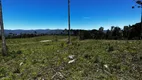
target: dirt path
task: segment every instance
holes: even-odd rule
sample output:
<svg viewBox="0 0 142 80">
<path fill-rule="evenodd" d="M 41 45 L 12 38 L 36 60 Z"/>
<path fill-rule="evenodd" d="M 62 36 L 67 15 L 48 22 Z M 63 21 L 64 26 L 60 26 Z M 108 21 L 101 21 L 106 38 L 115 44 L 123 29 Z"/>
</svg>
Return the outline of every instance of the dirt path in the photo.
<svg viewBox="0 0 142 80">
<path fill-rule="evenodd" d="M 16 44 L 18 43 L 14 44 L 15 43 L 11 44 L 6 44 L 9 45 L 19 45 L 30 44 L 34 44 L 39 42 L 26 42 L 24 43 L 20 43 Z M 42 43 L 51 42 L 53 40 L 40 40 L 42 41 L 38 41 Z M 60 41 L 67 41 L 67 38 L 63 39 L 58 40 Z"/>
<path fill-rule="evenodd" d="M 43 40 L 39 41 L 43 43 L 44 42 L 51 42 L 53 40 Z"/>
</svg>

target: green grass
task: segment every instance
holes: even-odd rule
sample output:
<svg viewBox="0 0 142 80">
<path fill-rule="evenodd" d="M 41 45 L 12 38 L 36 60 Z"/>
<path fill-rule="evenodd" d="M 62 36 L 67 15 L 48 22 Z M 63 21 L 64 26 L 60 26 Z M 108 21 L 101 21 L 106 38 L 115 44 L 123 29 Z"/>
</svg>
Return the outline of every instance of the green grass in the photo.
<svg viewBox="0 0 142 80">
<path fill-rule="evenodd" d="M 80 41 L 78 40 L 74 37 L 72 37 L 72 44 L 67 46 L 66 42 L 67 36 L 41 36 L 43 37 L 39 37 L 20 39 L 8 39 L 7 42 L 8 49 L 9 55 L 5 57 L 4 58 L 1 54 L 0 57 L 0 80 L 36 80 L 34 79 L 41 80 L 43 79 L 48 80 L 99 80 L 142 80 L 142 41 L 130 41 L 118 40 L 120 41 L 114 40 L 86 40 Z M 67 63 L 71 60 L 67 57 L 70 55 L 75 55 L 75 59 L 76 59 L 74 63 L 69 64 Z M 52 40 L 51 42 L 47 42 L 43 43 L 39 42 L 42 40 Z M 106 64 L 109 67 L 105 67 Z"/>
</svg>

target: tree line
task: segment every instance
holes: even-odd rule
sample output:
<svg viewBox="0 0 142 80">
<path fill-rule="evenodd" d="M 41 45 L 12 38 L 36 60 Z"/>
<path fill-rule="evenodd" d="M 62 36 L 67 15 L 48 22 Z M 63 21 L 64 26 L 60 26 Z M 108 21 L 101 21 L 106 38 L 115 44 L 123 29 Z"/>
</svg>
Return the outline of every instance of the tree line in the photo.
<svg viewBox="0 0 142 80">
<path fill-rule="evenodd" d="M 89 39 L 99 39 L 114 40 L 140 40 L 142 36 L 141 35 L 141 29 L 142 31 L 141 27 L 141 23 L 135 23 L 137 24 L 126 26 L 124 26 L 122 30 L 120 27 L 118 27 L 112 26 L 111 29 L 106 30 L 105 31 L 103 27 L 100 27 L 97 31 L 96 29 L 90 30 L 71 30 L 74 34 L 72 35 L 77 36 L 79 36 L 80 40 Z"/>
<path fill-rule="evenodd" d="M 80 40 L 89 39 L 99 39 L 114 40 L 137 40 L 141 39 L 142 35 L 141 37 L 141 23 L 135 23 L 137 24 L 126 26 L 124 26 L 122 30 L 120 27 L 118 27 L 112 26 L 111 29 L 106 30 L 105 31 L 103 27 L 100 27 L 97 31 L 96 29 L 90 30 L 79 30 L 79 29 L 77 30 L 71 29 L 71 31 L 70 31 L 72 36 L 78 36 Z M 67 37 L 68 33 L 67 35 L 68 30 L 66 29 L 64 30 L 60 33 L 56 34 L 57 33 L 52 34 L 48 34 L 40 33 L 40 34 L 35 31 L 34 33 L 23 33 L 16 35 L 18 34 L 9 33 L 6 37 L 7 39 L 12 38 L 28 38 L 40 36 L 49 35 L 66 35 Z"/>
</svg>

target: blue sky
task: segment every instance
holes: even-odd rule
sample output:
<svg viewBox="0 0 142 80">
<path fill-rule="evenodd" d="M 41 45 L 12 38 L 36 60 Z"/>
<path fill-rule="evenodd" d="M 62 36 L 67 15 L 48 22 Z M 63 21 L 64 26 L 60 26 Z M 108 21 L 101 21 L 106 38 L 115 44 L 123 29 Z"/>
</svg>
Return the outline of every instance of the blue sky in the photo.
<svg viewBox="0 0 142 80">
<path fill-rule="evenodd" d="M 68 22 L 67 24 L 68 19 L 67 10 L 68 9 L 67 2 L 69 0 L 2 0 L 3 10 L 4 25 L 5 29 L 63 29 L 68 28 Z M 74 29 L 97 29 L 102 26 L 104 29 L 108 29 L 112 26 L 120 26 L 121 28 L 125 25 L 134 24 L 138 22 L 140 22 L 140 9 L 132 9 L 131 7 L 135 4 L 133 0 L 71 0 L 71 28 Z"/>
</svg>

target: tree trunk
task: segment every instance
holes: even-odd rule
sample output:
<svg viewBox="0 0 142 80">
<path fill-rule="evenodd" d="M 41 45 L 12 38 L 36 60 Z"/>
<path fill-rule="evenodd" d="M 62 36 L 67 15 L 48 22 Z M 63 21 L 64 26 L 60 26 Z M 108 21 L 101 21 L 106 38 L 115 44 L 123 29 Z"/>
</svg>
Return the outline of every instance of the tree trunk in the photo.
<svg viewBox="0 0 142 80">
<path fill-rule="evenodd" d="M 1 0 L 0 1 L 0 25 L 1 31 L 2 43 L 2 55 L 5 56 L 7 55 L 6 42 L 4 34 L 4 29 L 3 22 L 2 9 L 2 5 Z"/>
</svg>

